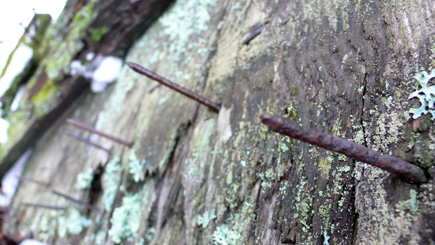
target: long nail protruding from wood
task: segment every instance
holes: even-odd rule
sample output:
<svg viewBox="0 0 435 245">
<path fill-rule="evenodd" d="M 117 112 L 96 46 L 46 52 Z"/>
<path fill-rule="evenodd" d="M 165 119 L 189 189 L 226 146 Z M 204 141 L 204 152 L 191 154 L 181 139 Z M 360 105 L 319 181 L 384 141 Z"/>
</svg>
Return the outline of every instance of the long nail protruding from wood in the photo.
<svg viewBox="0 0 435 245">
<path fill-rule="evenodd" d="M 310 129 L 301 126 L 290 120 L 280 116 L 275 116 L 263 114 L 261 117 L 262 122 L 266 125 L 273 131 L 329 150 L 343 154 L 349 157 L 375 166 L 402 177 L 409 180 L 419 183 L 427 182 L 427 178 L 423 169 L 415 165 L 410 164 L 392 156 L 382 154 L 359 144 L 340 138 L 330 135 L 314 131 Z"/>
<path fill-rule="evenodd" d="M 27 206 L 39 208 L 43 208 L 50 209 L 66 211 L 66 207 L 54 206 L 42 204 L 32 203 L 21 202 L 22 205 Z"/>
<path fill-rule="evenodd" d="M 85 130 L 99 135 L 106 138 L 118 143 L 122 144 L 128 147 L 131 146 L 132 143 L 107 134 L 92 127 L 78 121 L 71 119 L 67 119 L 66 122 L 74 126 Z"/>
<path fill-rule="evenodd" d="M 21 181 L 25 181 L 32 182 L 41 186 L 43 186 L 47 188 L 51 187 L 49 183 L 37 180 L 36 180 L 32 178 L 22 176 L 18 176 L 17 174 L 17 178 Z"/>
<path fill-rule="evenodd" d="M 65 134 L 85 143 L 93 146 L 97 148 L 105 151 L 109 154 L 111 154 L 111 150 L 103 147 L 82 137 L 78 135 L 71 131 L 67 130 L 65 130 Z"/>
<path fill-rule="evenodd" d="M 87 208 L 88 209 L 93 210 L 100 211 L 102 210 L 98 208 L 82 201 L 76 199 L 70 196 L 59 192 L 55 190 L 51 190 L 52 193 L 56 195 L 60 196 L 75 203 L 83 206 Z"/>
<path fill-rule="evenodd" d="M 216 104 L 201 96 L 187 89 L 168 80 L 134 63 L 130 62 L 126 62 L 126 63 L 129 67 L 135 71 L 148 77 L 170 88 L 175 90 L 192 99 L 202 104 L 207 106 L 214 111 L 218 113 L 220 109 L 220 105 Z"/>
<path fill-rule="evenodd" d="M 265 24 L 258 28 L 247 37 L 242 43 L 244 45 L 248 45 L 250 41 L 251 41 L 260 34 L 263 30 L 268 24 L 267 22 L 266 24 Z"/>
</svg>

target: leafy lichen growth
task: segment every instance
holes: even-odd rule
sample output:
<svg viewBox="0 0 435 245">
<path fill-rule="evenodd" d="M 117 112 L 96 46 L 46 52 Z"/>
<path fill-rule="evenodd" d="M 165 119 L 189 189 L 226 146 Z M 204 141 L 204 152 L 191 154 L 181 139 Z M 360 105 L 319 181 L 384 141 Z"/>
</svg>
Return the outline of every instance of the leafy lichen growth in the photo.
<svg viewBox="0 0 435 245">
<path fill-rule="evenodd" d="M 197 44 L 189 42 L 190 38 L 203 31 L 207 30 L 207 26 L 206 24 L 211 18 L 207 8 L 214 6 L 216 1 L 215 0 L 195 1 L 188 1 L 182 0 L 175 3 L 172 10 L 164 14 L 159 20 L 159 22 L 162 26 L 163 33 L 168 36 L 168 40 L 172 43 L 169 47 L 172 59 L 175 61 L 181 60 L 183 54 L 188 50 L 195 48 Z M 189 62 L 191 58 L 186 57 L 183 62 Z M 172 41 L 177 40 L 177 43 Z"/>
<path fill-rule="evenodd" d="M 80 234 L 83 230 L 84 227 L 87 227 L 91 225 L 92 223 L 92 221 L 88 219 L 87 219 L 80 214 L 79 210 L 75 209 L 71 209 L 69 213 L 69 215 L 66 221 L 66 223 L 67 229 L 70 234 Z"/>
<path fill-rule="evenodd" d="M 129 196 L 124 197 L 122 201 L 122 206 L 116 208 L 113 213 L 112 217 L 110 220 L 112 225 L 109 231 L 109 235 L 114 243 L 120 243 L 124 239 L 136 236 L 139 230 L 141 222 L 142 198 L 142 192 Z"/>
<path fill-rule="evenodd" d="M 203 213 L 205 214 L 198 216 L 197 224 L 203 228 L 206 228 L 208 226 L 209 222 L 217 218 L 216 213 L 214 208 L 210 213 L 207 211 Z"/>
<path fill-rule="evenodd" d="M 105 171 L 104 178 L 103 176 L 104 192 L 103 196 L 104 202 L 105 210 L 108 211 L 111 209 L 117 190 L 121 179 L 120 173 L 121 174 L 120 158 L 118 155 L 115 155 L 112 160 L 108 162 Z"/>
<path fill-rule="evenodd" d="M 132 175 L 135 182 L 141 181 L 144 180 L 144 166 L 146 162 L 145 160 L 139 160 L 134 149 L 132 149 L 129 151 L 128 158 L 129 162 L 128 167 L 128 172 Z"/>
<path fill-rule="evenodd" d="M 229 228 L 228 225 L 224 224 L 225 225 L 218 226 L 216 230 L 214 232 L 211 238 L 213 242 L 213 244 L 222 245 L 235 245 L 239 244 L 238 241 L 240 237 L 240 234 L 236 231 Z"/>
<path fill-rule="evenodd" d="M 94 170 L 91 168 L 89 168 L 88 171 L 83 172 L 78 175 L 76 185 L 79 190 L 90 188 L 92 181 L 94 177 Z"/>
<path fill-rule="evenodd" d="M 429 81 L 435 77 L 435 70 L 431 70 L 433 71 L 429 74 L 427 71 L 423 71 L 415 76 L 414 78 L 418 81 L 422 88 L 410 94 L 409 99 L 418 98 L 421 104 L 420 108 L 411 108 L 409 112 L 414 115 L 412 117 L 415 119 L 419 118 L 423 114 L 432 113 L 432 120 L 435 120 L 435 86 L 429 86 Z"/>
</svg>

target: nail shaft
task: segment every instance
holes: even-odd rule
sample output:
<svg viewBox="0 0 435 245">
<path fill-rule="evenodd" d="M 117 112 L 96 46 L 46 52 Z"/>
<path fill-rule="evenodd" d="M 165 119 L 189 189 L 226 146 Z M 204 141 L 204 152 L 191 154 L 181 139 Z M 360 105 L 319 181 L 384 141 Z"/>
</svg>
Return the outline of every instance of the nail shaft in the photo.
<svg viewBox="0 0 435 245">
<path fill-rule="evenodd" d="M 220 105 L 218 105 L 199 95 L 193 92 L 162 77 L 134 63 L 130 62 L 126 62 L 126 63 L 129 67 L 135 71 L 148 77 L 170 88 L 175 90 L 192 99 L 204 105 L 209 107 L 211 109 L 216 112 L 219 112 L 220 108 Z"/>
<path fill-rule="evenodd" d="M 112 151 L 99 145 L 84 138 L 78 135 L 71 131 L 67 130 L 65 130 L 65 134 L 85 143 L 93 146 L 97 148 L 105 151 L 110 154 L 111 152 Z"/>
<path fill-rule="evenodd" d="M 76 199 L 70 196 L 59 192 L 55 190 L 51 190 L 52 193 L 56 195 L 60 196 L 75 203 L 83 206 L 87 208 L 88 209 L 92 210 L 101 211 L 100 209 L 96 207 L 82 201 Z"/>
<path fill-rule="evenodd" d="M 32 203 L 21 202 L 22 205 L 27 206 L 41 208 L 51 209 L 58 210 L 66 211 L 66 207 L 54 206 L 42 204 Z"/>
<path fill-rule="evenodd" d="M 118 138 L 107 134 L 92 127 L 78 121 L 71 119 L 67 119 L 66 122 L 74 126 L 85 130 L 99 135 L 106 138 L 118 143 L 122 144 L 129 147 L 130 145 L 131 147 L 131 142 L 128 142 L 124 140 Z"/>
<path fill-rule="evenodd" d="M 351 158 L 367 163 L 385 170 L 409 180 L 420 183 L 426 182 L 427 180 L 424 170 L 415 165 L 410 164 L 392 156 L 382 154 L 378 152 L 356 143 L 330 135 L 314 131 L 310 129 L 300 126 L 294 122 L 283 117 L 263 114 L 261 117 L 262 122 L 266 125 L 273 131 L 305 142 L 311 144 L 336 152 L 341 153 Z"/>
<path fill-rule="evenodd" d="M 267 25 L 267 23 L 258 28 L 247 37 L 242 43 L 244 45 L 248 45 L 250 41 L 251 41 L 260 34 Z"/>
<path fill-rule="evenodd" d="M 49 183 L 37 180 L 34 179 L 29 177 L 19 176 L 17 174 L 17 178 L 21 181 L 25 181 L 32 182 L 41 186 L 48 187 L 46 188 L 50 187 L 50 184 Z"/>
</svg>

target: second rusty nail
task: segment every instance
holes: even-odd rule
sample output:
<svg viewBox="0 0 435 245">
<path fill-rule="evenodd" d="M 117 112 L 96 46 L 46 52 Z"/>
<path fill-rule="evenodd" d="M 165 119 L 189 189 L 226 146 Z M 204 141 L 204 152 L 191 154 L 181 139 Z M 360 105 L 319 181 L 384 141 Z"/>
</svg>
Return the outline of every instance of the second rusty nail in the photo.
<svg viewBox="0 0 435 245">
<path fill-rule="evenodd" d="M 385 155 L 359 144 L 340 138 L 319 132 L 300 126 L 296 123 L 286 118 L 279 116 L 275 116 L 264 114 L 261 117 L 262 122 L 266 125 L 273 131 L 332 151 L 340 153 L 357 160 L 380 168 L 414 182 L 420 183 L 427 182 L 427 178 L 423 169 L 415 165 L 408 163 L 389 155 Z"/>
<path fill-rule="evenodd" d="M 33 178 L 21 176 L 17 175 L 17 178 L 21 181 L 25 181 L 32 182 L 41 186 L 48 187 L 46 188 L 50 187 L 50 184 L 46 182 L 41 181 L 33 179 Z"/>
<path fill-rule="evenodd" d="M 88 209 L 92 210 L 101 211 L 100 209 L 96 207 L 84 202 L 74 198 L 70 196 L 59 192 L 55 190 L 51 190 L 52 193 L 54 194 L 62 197 L 77 204 L 81 205 L 87 208 Z"/>
<path fill-rule="evenodd" d="M 67 119 L 66 122 L 74 126 L 85 130 L 99 135 L 106 138 L 118 143 L 122 144 L 128 147 L 131 146 L 132 143 L 113 136 L 105 133 L 94 128 L 81 122 L 71 119 Z"/>
<path fill-rule="evenodd" d="M 253 31 L 242 43 L 244 45 L 249 45 L 249 44 L 253 39 L 259 35 L 268 24 L 267 22 L 266 24 L 264 24 L 258 28 Z"/>
<path fill-rule="evenodd" d="M 43 208 L 50 209 L 66 211 L 66 207 L 54 206 L 42 204 L 34 203 L 21 202 L 22 205 L 27 206 L 39 208 Z"/>
<path fill-rule="evenodd" d="M 77 140 L 81 141 L 85 143 L 93 146 L 97 148 L 105 151 L 109 154 L 111 154 L 111 150 L 103 147 L 99 145 L 96 143 L 90 141 L 78 135 L 71 131 L 67 130 L 65 130 L 65 134 Z"/>
</svg>

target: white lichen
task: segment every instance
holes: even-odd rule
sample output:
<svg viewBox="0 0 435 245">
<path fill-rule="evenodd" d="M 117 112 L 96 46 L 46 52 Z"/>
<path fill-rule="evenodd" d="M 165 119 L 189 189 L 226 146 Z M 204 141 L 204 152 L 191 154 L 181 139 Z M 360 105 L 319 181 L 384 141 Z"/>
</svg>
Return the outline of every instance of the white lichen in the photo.
<svg viewBox="0 0 435 245">
<path fill-rule="evenodd" d="M 419 118 L 423 114 L 432 113 L 432 120 L 435 120 L 435 86 L 429 86 L 429 81 L 435 77 L 435 70 L 431 70 L 433 71 L 429 74 L 427 71 L 423 71 L 415 76 L 414 78 L 418 81 L 422 88 L 410 94 L 409 99 L 418 98 L 420 102 L 421 106 L 418 108 L 411 108 L 409 112 L 414 115 L 412 117 L 415 119 Z"/>
</svg>

